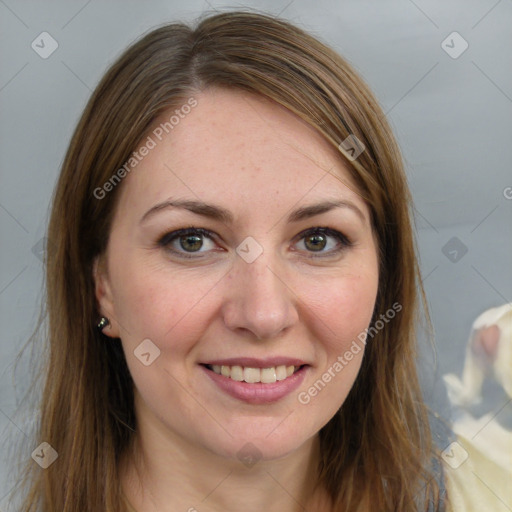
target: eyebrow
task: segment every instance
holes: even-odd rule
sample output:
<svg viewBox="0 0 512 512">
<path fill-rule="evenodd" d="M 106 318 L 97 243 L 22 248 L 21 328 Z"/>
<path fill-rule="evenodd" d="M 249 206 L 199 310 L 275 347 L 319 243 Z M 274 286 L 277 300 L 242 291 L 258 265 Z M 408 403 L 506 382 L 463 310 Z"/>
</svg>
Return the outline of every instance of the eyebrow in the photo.
<svg viewBox="0 0 512 512">
<path fill-rule="evenodd" d="M 160 211 L 172 208 L 178 208 L 185 209 L 201 216 L 222 222 L 226 224 L 233 224 L 234 218 L 233 214 L 228 210 L 216 205 L 194 200 L 167 200 L 150 208 L 143 216 L 140 221 L 141 224 Z M 311 205 L 303 206 L 290 213 L 287 219 L 288 224 L 301 221 L 320 214 L 325 213 L 336 208 L 346 208 L 355 212 L 365 224 L 366 218 L 362 211 L 352 202 L 345 200 L 330 200 Z"/>
</svg>

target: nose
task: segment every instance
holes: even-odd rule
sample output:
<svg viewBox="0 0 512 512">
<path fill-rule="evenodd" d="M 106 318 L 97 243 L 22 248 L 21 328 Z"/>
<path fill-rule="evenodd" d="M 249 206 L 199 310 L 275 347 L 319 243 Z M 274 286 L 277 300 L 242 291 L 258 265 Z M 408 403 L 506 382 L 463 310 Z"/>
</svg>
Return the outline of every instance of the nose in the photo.
<svg viewBox="0 0 512 512">
<path fill-rule="evenodd" d="M 298 320 L 298 314 L 296 306 L 296 296 L 290 287 L 283 269 L 263 253 L 254 262 L 248 263 L 238 256 L 227 278 L 227 283 L 224 296 L 223 311 L 224 323 L 232 331 L 249 332 L 259 340 L 275 338 L 295 324 Z"/>
</svg>

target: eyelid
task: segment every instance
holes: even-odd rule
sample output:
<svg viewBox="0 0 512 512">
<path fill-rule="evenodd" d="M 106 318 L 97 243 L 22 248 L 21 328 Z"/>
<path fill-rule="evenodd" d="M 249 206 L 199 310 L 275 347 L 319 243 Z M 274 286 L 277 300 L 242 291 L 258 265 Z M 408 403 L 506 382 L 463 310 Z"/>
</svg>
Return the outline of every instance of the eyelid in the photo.
<svg viewBox="0 0 512 512">
<path fill-rule="evenodd" d="M 212 239 L 212 240 L 216 238 L 216 234 L 208 229 L 192 226 L 187 227 L 167 232 L 159 238 L 158 243 L 160 245 L 165 245 L 178 238 L 190 234 L 200 234 Z"/>
<path fill-rule="evenodd" d="M 188 227 L 179 229 L 172 231 L 166 233 L 158 239 L 158 245 L 181 258 L 191 259 L 196 258 L 201 258 L 201 255 L 211 251 L 200 252 L 195 252 L 177 251 L 169 247 L 171 243 L 181 237 L 191 234 L 198 234 L 206 237 L 214 241 L 219 238 L 216 234 L 208 229 L 199 227 L 190 226 Z M 345 249 L 349 247 L 353 246 L 353 242 L 341 231 L 325 226 L 316 226 L 306 229 L 296 235 L 293 240 L 297 242 L 309 235 L 318 234 L 322 234 L 337 239 L 341 246 L 326 252 L 320 251 L 316 255 L 314 251 L 304 251 L 308 254 L 307 258 L 328 258 L 337 255 Z"/>
</svg>

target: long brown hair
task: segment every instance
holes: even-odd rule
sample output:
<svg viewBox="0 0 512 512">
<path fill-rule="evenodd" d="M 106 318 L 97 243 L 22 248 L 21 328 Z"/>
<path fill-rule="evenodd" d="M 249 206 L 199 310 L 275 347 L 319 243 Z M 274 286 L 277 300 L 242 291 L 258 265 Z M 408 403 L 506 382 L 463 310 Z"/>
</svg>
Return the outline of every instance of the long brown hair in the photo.
<svg viewBox="0 0 512 512">
<path fill-rule="evenodd" d="M 56 448 L 60 458 L 44 471 L 31 462 L 24 477 L 28 486 L 23 511 L 122 511 L 118 465 L 136 430 L 133 402 L 133 385 L 119 341 L 108 340 L 95 328 L 98 316 L 91 265 L 105 249 L 121 183 L 100 200 L 95 194 L 129 158 L 156 119 L 167 110 L 183 104 L 194 93 L 211 86 L 242 89 L 275 100 L 317 129 L 334 148 L 352 134 L 365 145 L 365 150 L 354 162 L 339 152 L 370 209 L 379 252 L 380 272 L 378 293 L 372 325 L 396 302 L 402 306 L 401 312 L 368 342 L 361 370 L 350 393 L 340 410 L 320 432 L 321 460 L 318 474 L 319 484 L 327 490 L 336 511 L 397 511 L 426 510 L 428 498 L 437 506 L 438 490 L 431 464 L 437 458 L 417 378 L 415 324 L 418 319 L 418 289 L 427 307 L 419 273 L 411 221 L 411 200 L 399 150 L 383 112 L 371 91 L 347 61 L 321 42 L 284 20 L 251 12 L 228 12 L 203 18 L 195 29 L 182 24 L 168 24 L 152 31 L 128 48 L 108 70 L 90 99 L 74 133 L 54 193 L 48 236 L 52 251 L 47 254 L 46 277 L 49 352 L 44 364 L 46 375 L 40 410 L 38 438 Z"/>
</svg>

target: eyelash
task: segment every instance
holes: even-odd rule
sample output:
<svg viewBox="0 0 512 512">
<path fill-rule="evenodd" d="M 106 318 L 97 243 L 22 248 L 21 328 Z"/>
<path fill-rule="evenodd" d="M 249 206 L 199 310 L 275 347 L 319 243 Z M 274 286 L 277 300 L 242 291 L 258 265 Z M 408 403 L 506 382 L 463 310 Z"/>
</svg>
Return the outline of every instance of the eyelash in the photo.
<svg viewBox="0 0 512 512">
<path fill-rule="evenodd" d="M 164 234 L 158 241 L 158 245 L 179 256 L 186 259 L 201 258 L 192 254 L 203 254 L 196 251 L 189 253 L 179 251 L 170 248 L 171 243 L 175 240 L 188 235 L 201 235 L 215 241 L 216 235 L 211 231 L 204 228 L 188 227 Z M 340 253 L 340 252 L 353 245 L 351 241 L 342 233 L 331 228 L 325 227 L 314 227 L 303 231 L 296 236 L 299 241 L 310 235 L 320 234 L 333 237 L 337 239 L 340 245 L 336 248 L 327 252 L 323 252 L 318 254 L 311 252 L 310 258 L 326 258 Z"/>
</svg>

